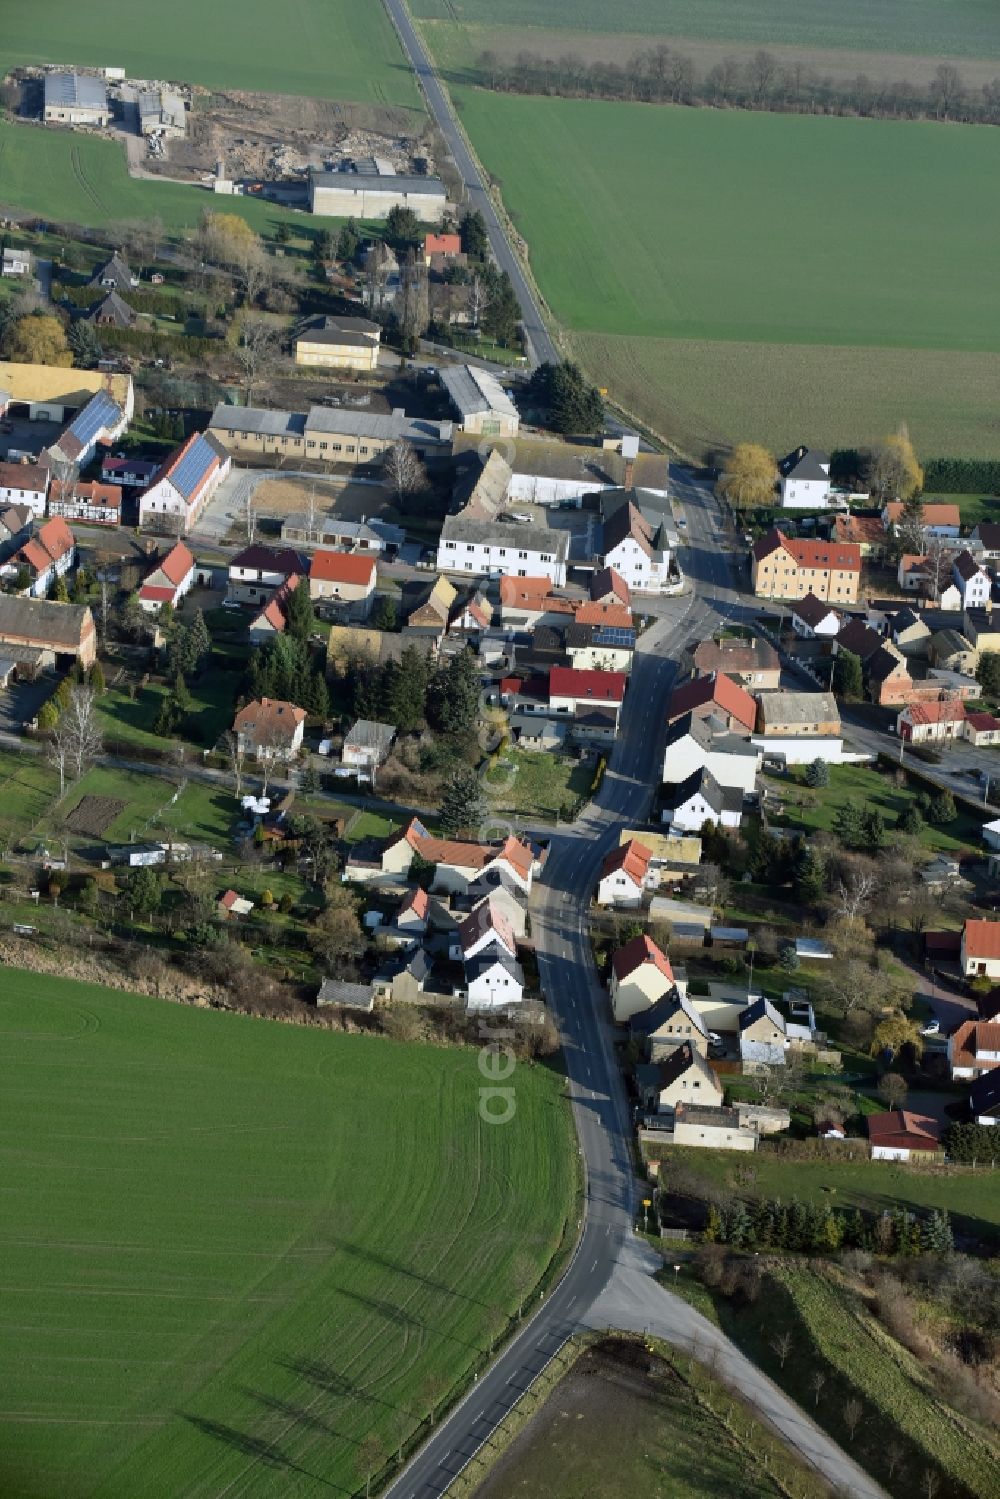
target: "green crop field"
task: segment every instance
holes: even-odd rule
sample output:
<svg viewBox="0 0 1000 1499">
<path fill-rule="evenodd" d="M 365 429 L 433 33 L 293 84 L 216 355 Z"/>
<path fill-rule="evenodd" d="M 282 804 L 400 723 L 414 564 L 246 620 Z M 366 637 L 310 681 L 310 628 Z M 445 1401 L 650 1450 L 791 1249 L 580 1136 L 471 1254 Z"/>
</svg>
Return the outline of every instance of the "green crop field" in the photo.
<svg viewBox="0 0 1000 1499">
<path fill-rule="evenodd" d="M 658 428 L 677 414 L 676 432 L 687 438 L 783 441 L 861 442 L 910 417 L 920 450 L 997 453 L 1000 437 L 993 414 L 1000 377 L 1000 300 L 990 266 L 992 236 L 1000 229 L 1000 197 L 988 190 L 1000 167 L 1000 132 L 988 129 L 516 97 L 460 88 L 456 94 L 464 122 L 526 242 L 540 289 L 594 376 L 616 393 L 613 368 L 601 368 L 600 350 L 614 350 L 614 364 L 633 370 L 622 400 Z M 806 183 L 817 212 L 796 212 L 789 184 Z M 966 210 L 970 201 L 980 202 L 991 233 L 981 234 Z M 681 359 L 681 379 L 668 379 L 673 352 Z M 881 385 L 887 371 L 901 371 L 902 384 Z M 697 378 L 690 388 L 682 375 L 693 366 Z"/>
<path fill-rule="evenodd" d="M 605 0 L 575 0 L 571 6 L 560 0 L 411 0 L 413 12 L 421 19 L 446 22 L 607 32 L 612 20 L 619 33 L 727 40 L 760 46 L 794 43 L 818 47 L 940 55 L 1000 57 L 1000 13 L 993 0 L 880 0 L 876 6 L 864 0 L 718 0 L 620 0 L 611 10 Z M 531 51 L 530 37 L 524 37 L 523 47 Z"/>
<path fill-rule="evenodd" d="M 175 0 L 158 24 L 127 0 L 103 0 L 99 18 L 72 0 L 36 0 L 24 7 L 5 7 L 0 35 L 0 69 L 40 62 L 124 67 L 131 76 L 193 82 L 207 87 L 252 90 L 419 108 L 417 89 L 383 5 L 376 0 L 297 0 L 289 7 L 276 7 L 265 0 Z"/>
<path fill-rule="evenodd" d="M 516 1303 L 521 1260 L 537 1273 L 559 1244 L 574 1188 L 569 1119 L 556 1073 L 525 1065 L 513 1075 L 517 1113 L 508 1125 L 489 1127 L 480 1120 L 477 1053 L 316 1031 L 180 1006 L 7 969 L 0 979 L 0 1028 L 6 1073 L 0 1103 L 3 1148 L 3 1211 L 0 1226 L 5 1293 L 0 1304 L 0 1490 L 11 1499 L 134 1499 L 135 1495 L 305 1495 L 363 1492 L 357 1445 L 374 1430 L 389 1454 L 489 1347 L 490 1332 Z"/>
</svg>

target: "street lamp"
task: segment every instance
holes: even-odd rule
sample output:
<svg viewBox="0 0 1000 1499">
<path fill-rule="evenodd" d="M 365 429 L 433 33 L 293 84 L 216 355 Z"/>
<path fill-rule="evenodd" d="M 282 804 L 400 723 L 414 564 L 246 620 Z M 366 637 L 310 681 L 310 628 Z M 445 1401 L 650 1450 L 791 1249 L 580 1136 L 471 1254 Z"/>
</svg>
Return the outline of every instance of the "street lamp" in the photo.
<svg viewBox="0 0 1000 1499">
<path fill-rule="evenodd" d="M 677 1283 L 677 1279 L 681 1266 L 680 1264 L 676 1263 L 673 1266 L 674 1276 L 675 1274 L 675 1288 Z"/>
</svg>

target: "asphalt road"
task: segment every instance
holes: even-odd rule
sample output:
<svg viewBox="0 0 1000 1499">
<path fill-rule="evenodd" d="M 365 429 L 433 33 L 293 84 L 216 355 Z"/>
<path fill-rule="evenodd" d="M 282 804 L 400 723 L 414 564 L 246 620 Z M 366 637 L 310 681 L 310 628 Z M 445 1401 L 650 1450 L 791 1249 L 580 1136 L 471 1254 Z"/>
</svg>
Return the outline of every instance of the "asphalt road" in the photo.
<svg viewBox="0 0 1000 1499">
<path fill-rule="evenodd" d="M 465 183 L 469 207 L 483 214 L 496 263 L 510 276 L 520 307 L 529 363 L 532 368 L 543 362 L 560 363 L 560 356 L 549 334 L 539 306 L 509 242 L 455 117 L 449 98 L 438 80 L 423 42 L 411 20 L 403 0 L 383 0 L 398 33 L 403 47 L 416 74 L 431 113 L 446 142 Z"/>
<path fill-rule="evenodd" d="M 682 564 L 697 586 L 692 593 L 663 605 L 661 616 L 640 640 L 616 748 L 600 792 L 573 829 L 555 836 L 544 876 L 532 895 L 532 923 L 542 984 L 562 1035 L 570 1093 L 586 1181 L 585 1211 L 578 1247 L 564 1276 L 493 1365 L 430 1438 L 388 1492 L 395 1499 L 436 1499 L 475 1457 L 534 1377 L 574 1331 L 605 1327 L 643 1328 L 712 1359 L 739 1387 L 746 1398 L 842 1492 L 863 1499 L 883 1499 L 881 1490 L 709 1322 L 650 1277 L 661 1261 L 632 1231 L 638 1186 L 631 1166 L 629 1112 L 613 1054 L 607 997 L 594 973 L 586 926 L 588 905 L 600 859 L 618 840 L 620 827 L 646 817 L 662 754 L 663 705 L 676 673 L 676 656 L 687 640 L 705 638 L 721 619 L 732 617 L 739 607 L 724 553 L 716 541 L 716 506 L 704 489 L 681 475 L 676 484 L 688 516 Z"/>
</svg>

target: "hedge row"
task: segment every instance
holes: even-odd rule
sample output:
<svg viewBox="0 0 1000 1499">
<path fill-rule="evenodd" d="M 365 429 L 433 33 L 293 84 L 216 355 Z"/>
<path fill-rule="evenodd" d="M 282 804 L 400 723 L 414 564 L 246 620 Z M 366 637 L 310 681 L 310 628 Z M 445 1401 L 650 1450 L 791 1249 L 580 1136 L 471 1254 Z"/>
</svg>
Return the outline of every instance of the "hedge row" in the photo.
<svg viewBox="0 0 1000 1499">
<path fill-rule="evenodd" d="M 121 329 L 102 327 L 96 330 L 102 347 L 155 357 L 191 359 L 224 351 L 226 346 L 223 340 L 166 334 L 139 329 Z"/>
<path fill-rule="evenodd" d="M 924 490 L 931 494 L 959 494 L 1000 495 L 1000 460 L 952 458 L 931 458 L 924 462 Z M 862 479 L 867 455 L 860 449 L 849 448 L 835 451 L 831 454 L 831 479 L 836 485 L 852 487 Z"/>
</svg>

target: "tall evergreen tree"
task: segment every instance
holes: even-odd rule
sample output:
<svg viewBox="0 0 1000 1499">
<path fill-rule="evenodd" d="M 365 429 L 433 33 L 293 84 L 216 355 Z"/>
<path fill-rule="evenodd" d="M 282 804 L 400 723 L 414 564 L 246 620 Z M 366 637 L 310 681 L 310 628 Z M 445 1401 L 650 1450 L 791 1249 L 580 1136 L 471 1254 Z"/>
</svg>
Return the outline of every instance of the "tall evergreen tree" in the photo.
<svg viewBox="0 0 1000 1499">
<path fill-rule="evenodd" d="M 439 821 L 442 831 L 447 836 L 454 836 L 460 833 L 475 831 L 481 823 L 485 814 L 485 807 L 478 777 L 473 770 L 464 769 L 456 772 L 446 786 L 440 807 Z"/>
</svg>

